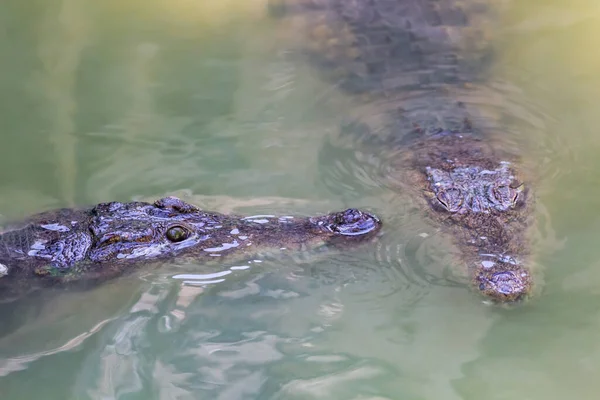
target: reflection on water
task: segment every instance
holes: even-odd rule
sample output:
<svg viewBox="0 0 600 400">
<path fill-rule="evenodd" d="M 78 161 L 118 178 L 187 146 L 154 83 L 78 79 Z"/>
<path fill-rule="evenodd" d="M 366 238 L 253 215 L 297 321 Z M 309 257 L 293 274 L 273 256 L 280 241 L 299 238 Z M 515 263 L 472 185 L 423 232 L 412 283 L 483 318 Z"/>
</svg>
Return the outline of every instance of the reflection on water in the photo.
<svg viewBox="0 0 600 400">
<path fill-rule="evenodd" d="M 65 0 L 57 10 L 50 9 L 44 17 L 39 34 L 39 41 L 38 54 L 42 67 L 39 71 L 35 71 L 31 84 L 45 97 L 44 103 L 49 105 L 47 111 L 48 135 L 53 145 L 53 150 L 56 155 L 58 169 L 57 174 L 63 187 L 61 191 L 67 204 L 73 207 L 74 197 L 74 186 L 76 179 L 76 150 L 75 123 L 74 119 L 77 112 L 77 105 L 74 92 L 82 53 L 85 49 L 88 39 L 88 31 L 92 28 L 89 18 L 77 0 Z"/>
<path fill-rule="evenodd" d="M 357 101 L 299 59 L 287 42 L 291 34 L 263 17 L 263 0 L 93 2 L 85 0 L 56 0 L 32 3 L 10 0 L 0 3 L 0 57 L 2 96 L 0 147 L 0 213 L 12 218 L 53 207 L 113 200 L 154 199 L 168 192 L 209 210 L 245 214 L 314 214 L 351 206 L 372 209 L 385 223 L 381 240 L 357 252 L 305 254 L 283 257 L 260 254 L 232 265 L 169 265 L 122 278 L 91 291 L 47 291 L 18 303 L 0 304 L 0 399 L 58 398 L 187 399 L 416 399 L 597 398 L 600 351 L 598 343 L 600 287 L 597 205 L 599 125 L 597 109 L 600 58 L 594 49 L 599 36 L 600 8 L 590 0 L 571 2 L 529 0 L 511 4 L 495 39 L 497 50 L 486 89 L 469 98 L 489 121 L 508 128 L 498 146 L 522 153 L 535 178 L 540 206 L 535 236 L 538 261 L 546 269 L 544 290 L 536 300 L 513 310 L 485 307 L 457 275 L 455 252 L 444 235 L 424 222 L 419 207 L 393 185 L 391 161 L 399 149 L 393 145 L 373 152 L 369 138 L 386 132 L 381 112 L 395 105 Z M 433 104 L 411 102 L 415 114 Z M 368 132 L 355 129 L 354 121 L 367 122 Z"/>
</svg>

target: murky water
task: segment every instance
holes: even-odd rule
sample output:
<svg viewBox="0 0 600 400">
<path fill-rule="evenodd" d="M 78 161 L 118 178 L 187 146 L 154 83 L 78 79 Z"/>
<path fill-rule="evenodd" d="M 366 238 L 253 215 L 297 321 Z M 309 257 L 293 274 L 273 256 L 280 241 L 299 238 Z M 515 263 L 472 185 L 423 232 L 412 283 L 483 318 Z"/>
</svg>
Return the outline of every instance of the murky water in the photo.
<svg viewBox="0 0 600 400">
<path fill-rule="evenodd" d="M 174 265 L 117 280 L 89 292 L 41 293 L 28 300 L 0 308 L 0 399 L 14 399 L 515 399 L 595 399 L 600 389 L 600 346 L 597 339 L 600 328 L 600 221 L 596 211 L 600 203 L 600 139 L 597 100 L 600 96 L 600 54 L 595 51 L 600 32 L 600 7 L 592 1 L 520 1 L 510 7 L 498 33 L 494 75 L 511 84 L 501 104 L 520 125 L 513 138 L 539 172 L 538 260 L 545 268 L 543 293 L 528 305 L 509 311 L 486 306 L 465 288 L 447 279 L 442 270 L 448 258 L 445 240 L 421 220 L 412 204 L 383 185 L 379 174 L 387 169 L 384 157 L 332 145 L 340 129 L 340 114 L 350 108 L 347 96 L 323 80 L 315 70 L 291 57 L 279 28 L 262 14 L 263 1 L 226 0 L 120 1 L 57 0 L 30 2 L 7 0 L 0 4 L 0 127 L 0 211 L 6 218 L 16 218 L 48 208 L 112 200 L 153 199 L 168 192 L 222 212 L 317 213 L 347 206 L 368 207 L 382 216 L 387 224 L 381 242 L 352 253 L 264 258 L 220 266 Z M 203 286 L 183 286 L 174 274 L 198 274 Z M 495 98 L 481 99 L 493 106 Z"/>
</svg>

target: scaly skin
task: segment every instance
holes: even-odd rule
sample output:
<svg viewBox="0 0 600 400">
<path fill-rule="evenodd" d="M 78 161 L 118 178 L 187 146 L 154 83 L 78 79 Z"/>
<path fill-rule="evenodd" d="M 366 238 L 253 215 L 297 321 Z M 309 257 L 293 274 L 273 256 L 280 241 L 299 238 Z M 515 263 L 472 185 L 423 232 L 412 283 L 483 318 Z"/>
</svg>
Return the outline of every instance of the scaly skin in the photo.
<svg viewBox="0 0 600 400">
<path fill-rule="evenodd" d="M 387 96 L 399 91 L 418 90 L 462 83 L 472 83 L 480 78 L 481 64 L 490 54 L 489 44 L 496 10 L 487 0 L 269 0 L 269 10 L 271 15 L 279 19 L 284 30 L 295 39 L 296 45 L 340 87 L 347 92 L 364 94 L 371 99 L 377 96 Z"/>
<path fill-rule="evenodd" d="M 154 261 L 190 258 L 199 261 L 258 252 L 264 249 L 283 249 L 294 251 L 324 244 L 344 248 L 373 237 L 382 225 L 376 216 L 354 209 L 312 217 L 245 217 L 202 211 L 177 197 L 165 197 L 152 204 L 144 202 L 117 203 L 102 203 L 90 209 L 61 209 L 38 214 L 18 226 L 5 230 L 0 236 L 0 263 L 4 266 L 0 278 L 0 295 L 4 291 L 18 292 L 18 288 L 24 288 L 77 281 L 98 282 L 113 278 L 138 265 Z"/>
<path fill-rule="evenodd" d="M 530 260 L 531 246 L 528 231 L 532 224 L 533 200 L 530 185 L 520 179 L 521 162 L 510 150 L 494 143 L 505 133 L 500 114 L 484 104 L 491 99 L 502 104 L 501 93 L 488 85 L 486 74 L 491 54 L 490 38 L 501 1 L 469 0 L 271 0 L 270 14 L 279 19 L 297 39 L 298 48 L 324 72 L 324 76 L 353 97 L 358 107 L 348 112 L 353 121 L 342 130 L 343 135 L 357 136 L 362 150 L 379 151 L 393 149 L 392 173 L 398 189 L 412 194 L 422 205 L 426 215 L 436 224 L 445 228 L 462 253 L 461 262 L 475 290 L 494 302 L 509 303 L 529 297 L 534 287 Z"/>
</svg>

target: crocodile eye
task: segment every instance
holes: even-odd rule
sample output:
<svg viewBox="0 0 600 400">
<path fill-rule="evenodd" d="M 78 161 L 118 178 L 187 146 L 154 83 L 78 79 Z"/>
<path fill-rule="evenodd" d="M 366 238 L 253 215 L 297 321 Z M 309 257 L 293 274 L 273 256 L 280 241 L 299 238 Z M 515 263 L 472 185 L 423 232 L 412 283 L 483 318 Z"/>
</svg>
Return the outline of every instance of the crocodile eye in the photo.
<svg viewBox="0 0 600 400">
<path fill-rule="evenodd" d="M 504 207 L 511 207 L 515 205 L 519 199 L 519 197 L 523 190 L 524 185 L 520 185 L 519 187 L 515 188 L 505 185 L 497 186 L 492 188 L 490 197 L 488 196 L 492 202 L 497 203 Z"/>
<path fill-rule="evenodd" d="M 189 236 L 189 231 L 186 229 L 180 226 L 173 226 L 168 229 L 166 233 L 166 236 L 168 240 L 175 243 L 180 242 L 188 238 Z"/>
<path fill-rule="evenodd" d="M 493 188 L 493 194 L 495 199 L 503 205 L 511 203 L 515 195 L 509 186 L 504 185 L 502 186 L 498 186 Z"/>
<path fill-rule="evenodd" d="M 522 184 L 517 187 L 513 189 L 513 199 L 512 197 L 513 204 L 516 204 L 519 199 L 521 195 L 524 191 L 525 190 L 525 186 L 526 185 Z"/>
<path fill-rule="evenodd" d="M 441 192 L 437 194 L 437 199 L 440 203 L 447 211 L 452 212 L 458 212 L 463 202 L 461 191 L 457 189 L 448 189 Z"/>
</svg>

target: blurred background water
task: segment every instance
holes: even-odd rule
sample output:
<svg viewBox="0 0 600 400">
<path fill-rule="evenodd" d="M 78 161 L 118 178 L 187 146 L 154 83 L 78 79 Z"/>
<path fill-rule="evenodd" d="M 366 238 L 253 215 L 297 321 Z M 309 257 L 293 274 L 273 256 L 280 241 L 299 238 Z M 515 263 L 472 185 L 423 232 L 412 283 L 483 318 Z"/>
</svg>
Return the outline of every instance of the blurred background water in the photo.
<svg viewBox="0 0 600 400">
<path fill-rule="evenodd" d="M 323 79 L 315 69 L 292 58 L 280 26 L 265 18 L 263 0 L 178 1 L 4 0 L 0 5 L 0 211 L 8 220 L 50 208 L 113 200 L 150 199 L 173 193 L 205 207 L 223 212 L 315 214 L 346 206 L 368 207 L 384 217 L 387 227 L 379 243 L 354 252 L 304 259 L 291 257 L 248 260 L 242 265 L 173 265 L 139 276 L 126 277 L 85 293 L 41 293 L 25 301 L 0 306 L 0 399 L 485 399 L 596 399 L 600 390 L 600 346 L 596 337 L 600 326 L 600 219 L 596 211 L 600 203 L 600 113 L 596 112 L 600 89 L 600 53 L 595 51 L 600 33 L 600 6 L 591 0 L 513 2 L 501 20 L 493 71 L 513 86 L 501 99 L 524 125 L 514 140 L 523 145 L 528 161 L 537 167 L 539 183 L 538 258 L 545 271 L 545 285 L 540 298 L 512 311 L 485 306 L 474 294 L 444 278 L 445 241 L 418 218 L 412 204 L 385 187 L 377 178 L 386 161 L 357 149 L 342 151 L 326 143 L 340 131 L 340 114 L 348 109 L 348 96 Z M 183 287 L 172 272 L 198 274 L 204 285 Z"/>
</svg>

